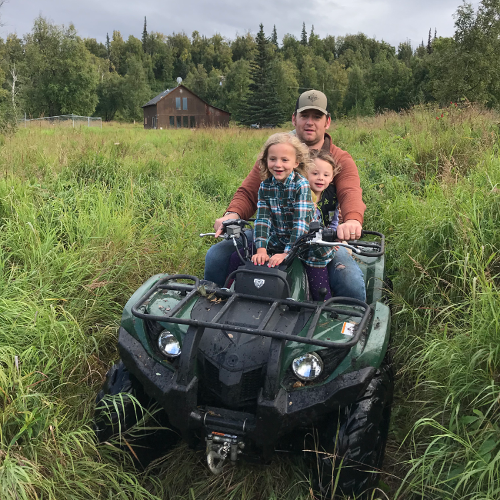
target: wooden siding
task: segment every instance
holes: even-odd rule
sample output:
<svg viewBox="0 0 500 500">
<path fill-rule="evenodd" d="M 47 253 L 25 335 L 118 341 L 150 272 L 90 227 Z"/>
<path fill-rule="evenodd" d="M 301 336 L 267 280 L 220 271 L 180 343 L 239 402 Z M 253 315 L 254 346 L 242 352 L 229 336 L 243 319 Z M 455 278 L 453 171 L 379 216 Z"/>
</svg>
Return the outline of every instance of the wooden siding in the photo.
<svg viewBox="0 0 500 500">
<path fill-rule="evenodd" d="M 207 104 L 192 92 L 183 86 L 179 86 L 170 92 L 155 105 L 144 107 L 144 128 L 158 128 L 156 129 L 181 128 L 212 127 L 227 127 L 230 119 L 230 114 Z M 180 99 L 180 109 L 177 110 L 176 99 Z M 185 104 L 187 104 L 187 109 L 183 109 Z"/>
<path fill-rule="evenodd" d="M 148 106 L 144 108 L 143 107 L 144 113 L 144 128 L 147 129 L 151 129 L 155 128 L 154 125 L 154 119 L 156 116 L 156 106 L 152 105 L 154 106 Z"/>
</svg>

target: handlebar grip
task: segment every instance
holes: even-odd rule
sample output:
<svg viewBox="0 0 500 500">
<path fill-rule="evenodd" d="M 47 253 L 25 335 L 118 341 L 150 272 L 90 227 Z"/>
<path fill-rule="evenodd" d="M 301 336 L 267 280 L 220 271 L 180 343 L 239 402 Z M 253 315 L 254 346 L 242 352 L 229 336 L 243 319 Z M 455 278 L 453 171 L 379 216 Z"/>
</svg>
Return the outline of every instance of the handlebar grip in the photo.
<svg viewBox="0 0 500 500">
<path fill-rule="evenodd" d="M 240 219 L 226 219 L 228 220 L 222 221 L 222 225 L 225 227 L 232 224 L 238 224 L 240 221 Z"/>
<path fill-rule="evenodd" d="M 333 242 L 337 240 L 337 234 L 335 230 L 328 228 L 323 229 L 323 234 L 322 239 L 327 242 Z M 366 234 L 371 234 L 374 232 L 368 232 L 366 233 L 363 229 L 361 233 L 361 238 Z"/>
<path fill-rule="evenodd" d="M 243 227 L 249 224 L 247 220 L 239 219 L 228 219 L 224 221 L 223 220 L 222 224 L 225 228 L 226 227 L 230 225 L 237 225 L 241 227 Z"/>
<path fill-rule="evenodd" d="M 327 242 L 333 242 L 337 240 L 337 235 L 336 230 L 328 228 L 325 228 L 323 231 L 322 239 Z"/>
</svg>

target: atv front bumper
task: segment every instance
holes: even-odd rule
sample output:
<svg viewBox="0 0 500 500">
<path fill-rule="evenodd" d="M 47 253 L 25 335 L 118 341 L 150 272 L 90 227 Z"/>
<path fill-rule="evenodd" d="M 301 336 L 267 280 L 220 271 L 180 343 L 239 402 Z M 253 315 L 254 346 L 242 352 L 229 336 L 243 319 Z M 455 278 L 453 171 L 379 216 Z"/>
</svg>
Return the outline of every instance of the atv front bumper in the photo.
<svg viewBox="0 0 500 500">
<path fill-rule="evenodd" d="M 147 393 L 163 406 L 173 427 L 177 429 L 188 443 L 193 443 L 194 437 L 200 434 L 200 429 L 209 432 L 224 432 L 243 436 L 257 447 L 263 450 L 273 449 L 279 438 L 288 434 L 297 427 L 310 427 L 324 415 L 354 402 L 365 389 L 374 375 L 376 369 L 371 367 L 364 368 L 338 377 L 321 385 L 304 387 L 293 391 L 288 391 L 279 386 L 275 391 L 268 391 L 265 387 L 260 391 L 254 414 L 220 408 L 203 408 L 198 406 L 198 379 L 196 375 L 197 333 L 196 328 L 190 328 L 184 342 L 178 370 L 173 371 L 154 360 L 137 340 L 122 327 L 120 327 L 118 345 L 121 358 L 128 369 L 139 381 Z"/>
</svg>

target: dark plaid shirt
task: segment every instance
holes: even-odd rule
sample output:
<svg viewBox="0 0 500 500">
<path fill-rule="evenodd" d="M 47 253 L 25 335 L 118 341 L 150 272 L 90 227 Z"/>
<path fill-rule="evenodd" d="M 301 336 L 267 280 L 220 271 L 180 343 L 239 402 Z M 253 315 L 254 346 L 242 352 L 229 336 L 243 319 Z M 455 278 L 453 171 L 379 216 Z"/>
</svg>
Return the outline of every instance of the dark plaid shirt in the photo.
<svg viewBox="0 0 500 500">
<path fill-rule="evenodd" d="M 308 232 L 310 223 L 314 218 L 315 210 L 308 181 L 294 170 L 284 182 L 279 182 L 273 177 L 262 182 L 259 188 L 256 220 L 254 229 L 255 235 L 255 243 L 257 248 L 266 248 L 269 253 L 288 253 L 296 240 L 302 235 Z M 314 267 L 323 267 L 332 259 L 333 251 L 325 247 L 313 246 L 300 257 L 305 263 Z"/>
</svg>

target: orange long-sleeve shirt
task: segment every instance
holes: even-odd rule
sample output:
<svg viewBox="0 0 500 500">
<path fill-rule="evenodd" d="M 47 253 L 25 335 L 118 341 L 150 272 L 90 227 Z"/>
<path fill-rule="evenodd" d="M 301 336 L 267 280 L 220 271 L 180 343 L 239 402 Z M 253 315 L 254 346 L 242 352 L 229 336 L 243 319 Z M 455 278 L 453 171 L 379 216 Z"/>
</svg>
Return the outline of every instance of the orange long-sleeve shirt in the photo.
<svg viewBox="0 0 500 500">
<path fill-rule="evenodd" d="M 342 212 L 342 217 L 344 221 L 352 219 L 358 220 L 362 225 L 364 213 L 366 206 L 362 200 L 362 191 L 358 171 L 355 163 L 350 154 L 334 145 L 329 134 L 325 134 L 325 139 L 322 149 L 328 150 L 342 169 L 333 179 L 336 189 L 338 202 Z M 258 162 L 256 162 L 252 169 L 236 192 L 227 210 L 227 211 L 236 212 L 241 218 L 246 220 L 252 217 L 256 211 L 257 205 L 258 190 L 261 182 L 260 173 Z"/>
</svg>

